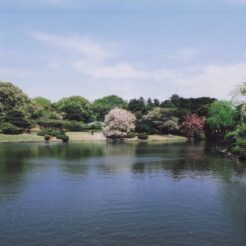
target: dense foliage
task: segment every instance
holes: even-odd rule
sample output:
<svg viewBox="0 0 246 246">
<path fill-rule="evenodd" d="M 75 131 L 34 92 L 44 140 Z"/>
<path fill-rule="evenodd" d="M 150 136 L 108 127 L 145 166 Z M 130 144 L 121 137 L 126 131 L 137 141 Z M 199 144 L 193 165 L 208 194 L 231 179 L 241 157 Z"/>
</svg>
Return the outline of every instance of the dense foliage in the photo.
<svg viewBox="0 0 246 246">
<path fill-rule="evenodd" d="M 155 108 L 150 111 L 139 120 L 137 126 L 138 131 L 158 134 L 167 134 L 171 133 L 174 134 L 178 132 L 179 128 L 179 123 L 178 125 L 179 120 L 175 115 L 175 110 L 168 108 L 155 107 Z"/>
<path fill-rule="evenodd" d="M 236 121 L 236 111 L 232 103 L 231 102 L 223 101 L 219 101 L 212 103 L 212 104 L 209 110 L 208 115 L 206 122 L 208 127 L 208 131 L 210 135 L 210 136 L 220 138 L 224 138 L 224 137 L 228 131 L 232 130 L 235 125 Z"/>
<path fill-rule="evenodd" d="M 5 122 L 1 124 L 1 130 L 0 128 L 1 133 L 6 134 L 11 134 L 9 135 L 15 134 L 19 134 L 23 133 L 23 129 L 16 126 L 8 122 Z"/>
<path fill-rule="evenodd" d="M 104 121 L 104 119 L 107 113 L 112 109 L 117 107 L 121 108 L 125 108 L 127 105 L 127 103 L 121 98 L 115 95 L 112 95 L 108 96 L 95 100 L 93 104 L 93 110 L 96 117 L 98 121 Z"/>
<path fill-rule="evenodd" d="M 106 114 L 114 112 L 124 112 L 124 116 L 134 120 L 136 127 L 136 132 L 151 134 L 182 134 L 195 137 L 199 134 L 194 133 L 188 134 L 188 119 L 189 119 L 195 124 L 194 114 L 200 117 L 209 117 L 206 121 L 206 129 L 210 129 L 213 132 L 223 132 L 231 129 L 236 120 L 235 109 L 224 102 L 215 102 L 214 98 L 203 97 L 199 98 L 184 98 L 177 95 L 172 95 L 169 99 L 162 102 L 157 99 L 148 98 L 146 101 L 143 97 L 132 99 L 127 102 L 115 95 L 107 96 L 96 100 L 92 103 L 83 97 L 79 96 L 74 96 L 63 98 L 54 104 L 50 100 L 43 97 L 38 97 L 31 99 L 17 87 L 8 82 L 0 82 L 0 128 L 3 128 L 3 124 L 8 123 L 24 131 L 29 131 L 33 126 L 37 125 L 43 130 L 76 131 L 81 131 L 90 129 L 95 130 L 101 130 L 104 126 L 102 122 Z M 237 116 L 242 120 L 245 119 L 246 111 L 244 106 L 240 106 L 240 115 Z M 125 132 L 132 131 L 129 127 Z M 202 132 L 202 127 L 198 127 L 200 132 Z M 222 111 L 218 115 L 216 111 Z M 126 109 L 130 112 L 120 110 Z M 106 122 L 110 119 L 108 115 Z M 223 128 L 225 121 L 227 125 Z M 221 115 L 221 119 L 217 118 Z M 134 135 L 128 133 L 129 136 Z"/>
<path fill-rule="evenodd" d="M 237 98 L 236 102 L 236 106 L 234 109 L 236 117 L 234 119 L 234 123 L 230 130 L 226 133 L 225 138 L 227 142 L 227 147 L 226 151 L 242 159 L 246 160 L 246 102 L 245 98 L 246 94 L 246 83 L 244 82 L 237 87 L 234 92 L 234 97 L 236 97 Z M 241 99 L 239 101 L 238 98 L 239 98 Z"/>
<path fill-rule="evenodd" d="M 32 119 L 35 118 L 35 112 L 37 109 L 37 105 L 23 92 L 19 88 L 8 82 L 0 82 L 0 128 L 3 133 L 8 134 L 18 134 L 29 130 L 32 126 Z"/>
<path fill-rule="evenodd" d="M 8 122 L 16 126 L 25 130 L 29 130 L 32 126 L 32 124 L 31 122 L 22 111 L 14 110 L 10 110 L 12 111 L 7 112 L 4 118 L 6 122 Z"/>
<path fill-rule="evenodd" d="M 12 110 L 17 110 L 22 112 L 28 117 L 32 117 L 33 114 L 35 110 L 35 105 L 22 90 L 15 86 L 9 82 L 1 82 L 0 80 L 0 111 L 2 115 L 4 115 L 8 112 Z"/>
<path fill-rule="evenodd" d="M 69 139 L 65 132 L 72 131 L 102 130 L 107 138 L 132 138 L 147 139 L 149 134 L 174 134 L 183 135 L 190 139 L 198 139 L 205 134 L 207 138 L 226 141 L 228 151 L 242 158 L 246 158 L 246 83 L 240 84 L 233 92 L 233 101 L 217 101 L 216 99 L 207 97 L 193 98 L 184 98 L 177 95 L 173 95 L 167 100 L 161 102 L 157 99 L 148 98 L 146 101 L 143 97 L 132 99 L 127 102 L 115 95 L 106 96 L 91 102 L 80 96 L 74 96 L 63 98 L 55 103 L 43 97 L 38 97 L 31 99 L 20 89 L 9 82 L 0 82 L 0 133 L 7 134 L 19 134 L 25 132 L 30 132 L 34 127 L 39 130 L 38 135 L 43 136 L 48 141 L 51 137 L 55 137 L 67 143 Z"/>
<path fill-rule="evenodd" d="M 147 134 L 145 133 L 139 133 L 138 135 L 138 139 L 143 140 L 147 140 L 149 138 Z"/>
<path fill-rule="evenodd" d="M 68 98 L 64 98 L 57 102 L 56 107 L 59 112 L 63 114 L 64 118 L 64 119 L 71 120 L 81 121 L 86 122 L 90 122 L 94 120 L 95 118 L 92 111 L 92 106 L 88 100 L 82 97 L 78 96 L 73 96 Z"/>
<path fill-rule="evenodd" d="M 37 97 L 33 99 L 34 102 L 41 107 L 43 108 L 41 109 L 47 110 L 51 110 L 52 106 L 52 104 L 50 100 L 46 98 L 42 97 Z"/>
<path fill-rule="evenodd" d="M 161 103 L 162 108 L 163 107 L 172 108 L 176 108 L 177 110 L 177 116 L 181 118 L 183 116 L 195 114 L 199 116 L 203 116 L 206 117 L 208 113 L 209 108 L 212 103 L 216 101 L 216 99 L 214 98 L 205 97 L 195 98 L 184 98 L 179 96 L 175 94 L 176 95 L 171 96 L 171 98 Z"/>
<path fill-rule="evenodd" d="M 128 106 L 128 110 L 132 112 L 138 116 L 142 116 L 147 110 L 145 101 L 143 97 L 138 98 L 140 99 L 134 99 L 130 100 Z"/>
<path fill-rule="evenodd" d="M 75 96 L 64 98 L 53 104 L 49 99 L 42 97 L 37 97 L 31 100 L 19 88 L 8 82 L 0 82 L 0 129 L 7 129 L 5 123 L 9 123 L 8 127 L 18 127 L 13 131 L 27 132 L 36 125 L 41 128 L 40 134 L 45 135 L 52 131 L 70 131 L 101 130 L 105 127 L 102 122 L 107 114 L 111 111 L 117 108 L 115 111 L 119 112 L 123 109 L 126 109 L 130 112 L 124 111 L 126 117 L 133 119 L 136 126 L 136 132 L 151 134 L 182 134 L 186 135 L 187 132 L 181 130 L 183 120 L 188 116 L 194 114 L 201 116 L 206 117 L 208 113 L 209 105 L 215 101 L 215 99 L 206 97 L 198 98 L 183 98 L 177 95 L 173 95 L 170 99 L 161 102 L 157 99 L 148 98 L 146 101 L 143 97 L 132 99 L 127 102 L 115 95 L 107 96 L 96 100 L 92 103 L 83 97 L 79 96 Z M 130 137 L 137 136 L 130 128 L 125 131 L 123 135 Z M 245 113 L 244 107 L 240 110 Z M 197 133 L 191 136 L 196 137 Z"/>
</svg>

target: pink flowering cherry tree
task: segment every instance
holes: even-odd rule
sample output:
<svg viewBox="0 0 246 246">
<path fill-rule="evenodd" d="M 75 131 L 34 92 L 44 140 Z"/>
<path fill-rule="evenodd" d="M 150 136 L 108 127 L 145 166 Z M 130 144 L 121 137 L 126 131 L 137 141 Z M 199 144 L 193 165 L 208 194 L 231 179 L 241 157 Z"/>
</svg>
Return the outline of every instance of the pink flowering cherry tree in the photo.
<svg viewBox="0 0 246 246">
<path fill-rule="evenodd" d="M 124 109 L 120 108 L 113 108 L 105 117 L 105 121 L 104 135 L 108 138 L 115 138 L 113 139 L 121 138 L 125 138 L 129 132 L 134 131 L 135 129 L 135 123 L 136 119 L 135 115 L 128 111 Z"/>
<path fill-rule="evenodd" d="M 203 132 L 205 122 L 204 117 L 198 117 L 197 115 L 193 114 L 193 115 L 184 117 L 184 120 L 181 125 L 181 130 L 186 137 L 190 139 L 199 137 Z"/>
</svg>

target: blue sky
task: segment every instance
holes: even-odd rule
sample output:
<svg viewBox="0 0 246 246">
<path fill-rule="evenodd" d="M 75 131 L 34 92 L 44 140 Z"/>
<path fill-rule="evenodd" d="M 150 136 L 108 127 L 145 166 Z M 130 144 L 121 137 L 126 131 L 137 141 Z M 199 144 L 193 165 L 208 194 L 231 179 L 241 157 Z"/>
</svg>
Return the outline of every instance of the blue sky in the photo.
<svg viewBox="0 0 246 246">
<path fill-rule="evenodd" d="M 230 92 L 237 83 L 246 80 L 246 0 L 146 0 L 10 0 L 0 0 L 0 80 L 11 81 L 22 88 L 29 96 L 34 97 L 39 95 L 47 97 L 54 101 L 66 96 L 75 95 L 81 95 L 91 100 L 107 95 L 116 94 L 126 99 L 142 96 L 156 98 L 163 100 L 175 93 L 185 97 L 211 96 L 226 99 L 230 99 Z"/>
</svg>

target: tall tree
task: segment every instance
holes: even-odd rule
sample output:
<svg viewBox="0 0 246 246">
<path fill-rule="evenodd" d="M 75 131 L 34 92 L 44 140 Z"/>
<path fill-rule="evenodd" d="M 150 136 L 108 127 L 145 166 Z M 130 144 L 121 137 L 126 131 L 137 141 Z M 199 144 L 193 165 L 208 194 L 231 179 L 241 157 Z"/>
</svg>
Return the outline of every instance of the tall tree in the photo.
<svg viewBox="0 0 246 246">
<path fill-rule="evenodd" d="M 244 103 L 245 102 L 246 90 L 246 82 L 243 82 L 241 83 L 234 89 L 232 93 L 233 99 L 237 99 L 235 100 L 240 104 L 242 102 Z"/>
<path fill-rule="evenodd" d="M 144 113 L 146 113 L 147 109 L 144 98 L 142 97 L 138 98 L 140 99 L 134 99 L 130 100 L 128 106 L 128 110 L 134 113 L 135 113 L 135 114 L 137 118 L 141 118 Z"/>
<path fill-rule="evenodd" d="M 109 95 L 111 96 L 106 96 L 102 98 L 95 100 L 93 104 L 93 110 L 96 116 L 98 121 L 104 121 L 105 115 L 112 109 L 116 107 L 121 108 L 125 108 L 127 107 L 127 103 L 121 98 L 115 95 Z"/>
<path fill-rule="evenodd" d="M 23 112 L 26 116 L 31 117 L 35 108 L 35 106 L 25 93 L 20 89 L 16 86 L 9 82 L 1 82 L 0 80 L 0 102 L 1 110 L 4 114 L 5 113 L 12 110 L 17 110 Z"/>
<path fill-rule="evenodd" d="M 181 125 L 181 132 L 189 139 L 196 138 L 200 137 L 203 132 L 205 123 L 204 117 L 199 117 L 194 114 L 193 115 L 187 116 L 184 119 Z"/>
<path fill-rule="evenodd" d="M 154 104 L 151 98 L 148 98 L 146 106 L 147 110 L 150 110 L 154 108 Z"/>
<path fill-rule="evenodd" d="M 236 110 L 232 102 L 226 101 L 217 101 L 210 105 L 207 119 L 206 120 L 206 124 L 208 128 L 207 132 L 212 134 L 212 136 L 223 138 L 228 131 L 232 130 L 235 125 Z"/>
<path fill-rule="evenodd" d="M 155 107 L 159 107 L 160 105 L 160 101 L 158 99 L 154 99 L 154 105 Z"/>
<path fill-rule="evenodd" d="M 116 108 L 114 108 L 106 115 L 105 120 L 105 126 L 104 133 L 107 138 L 122 138 L 126 137 L 129 132 L 134 130 L 135 128 L 135 119 L 136 121 L 135 115 L 128 111 L 124 109 Z"/>
<path fill-rule="evenodd" d="M 136 130 L 142 132 L 154 133 L 161 134 L 177 133 L 179 129 L 178 121 L 179 121 L 177 117 L 175 117 L 175 112 L 173 109 L 167 108 L 156 107 L 141 118 L 142 119 L 137 122 Z"/>
<path fill-rule="evenodd" d="M 60 112 L 64 114 L 64 118 L 69 120 L 73 120 L 82 121 L 86 123 L 95 120 L 95 116 L 93 115 L 92 106 L 88 100 L 80 96 L 71 96 L 73 97 L 64 98 L 59 101 L 56 103 L 56 107 Z"/>
<path fill-rule="evenodd" d="M 50 100 L 46 98 L 42 97 L 36 97 L 32 99 L 34 100 L 33 101 L 40 106 L 45 110 L 50 110 L 52 108 L 52 104 Z"/>
</svg>

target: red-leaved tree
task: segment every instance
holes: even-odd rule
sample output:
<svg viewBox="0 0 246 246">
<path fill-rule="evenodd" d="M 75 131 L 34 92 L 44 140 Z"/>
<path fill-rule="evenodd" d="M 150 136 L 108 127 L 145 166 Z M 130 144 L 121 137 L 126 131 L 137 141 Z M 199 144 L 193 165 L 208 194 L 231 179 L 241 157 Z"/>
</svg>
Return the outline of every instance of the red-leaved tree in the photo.
<svg viewBox="0 0 246 246">
<path fill-rule="evenodd" d="M 204 117 L 198 117 L 197 115 L 193 114 L 194 115 L 186 116 L 184 119 L 184 120 L 181 125 L 181 130 L 184 135 L 188 138 L 190 139 L 192 138 L 196 138 L 200 136 L 203 132 L 204 127 L 205 123 L 205 121 Z"/>
</svg>

